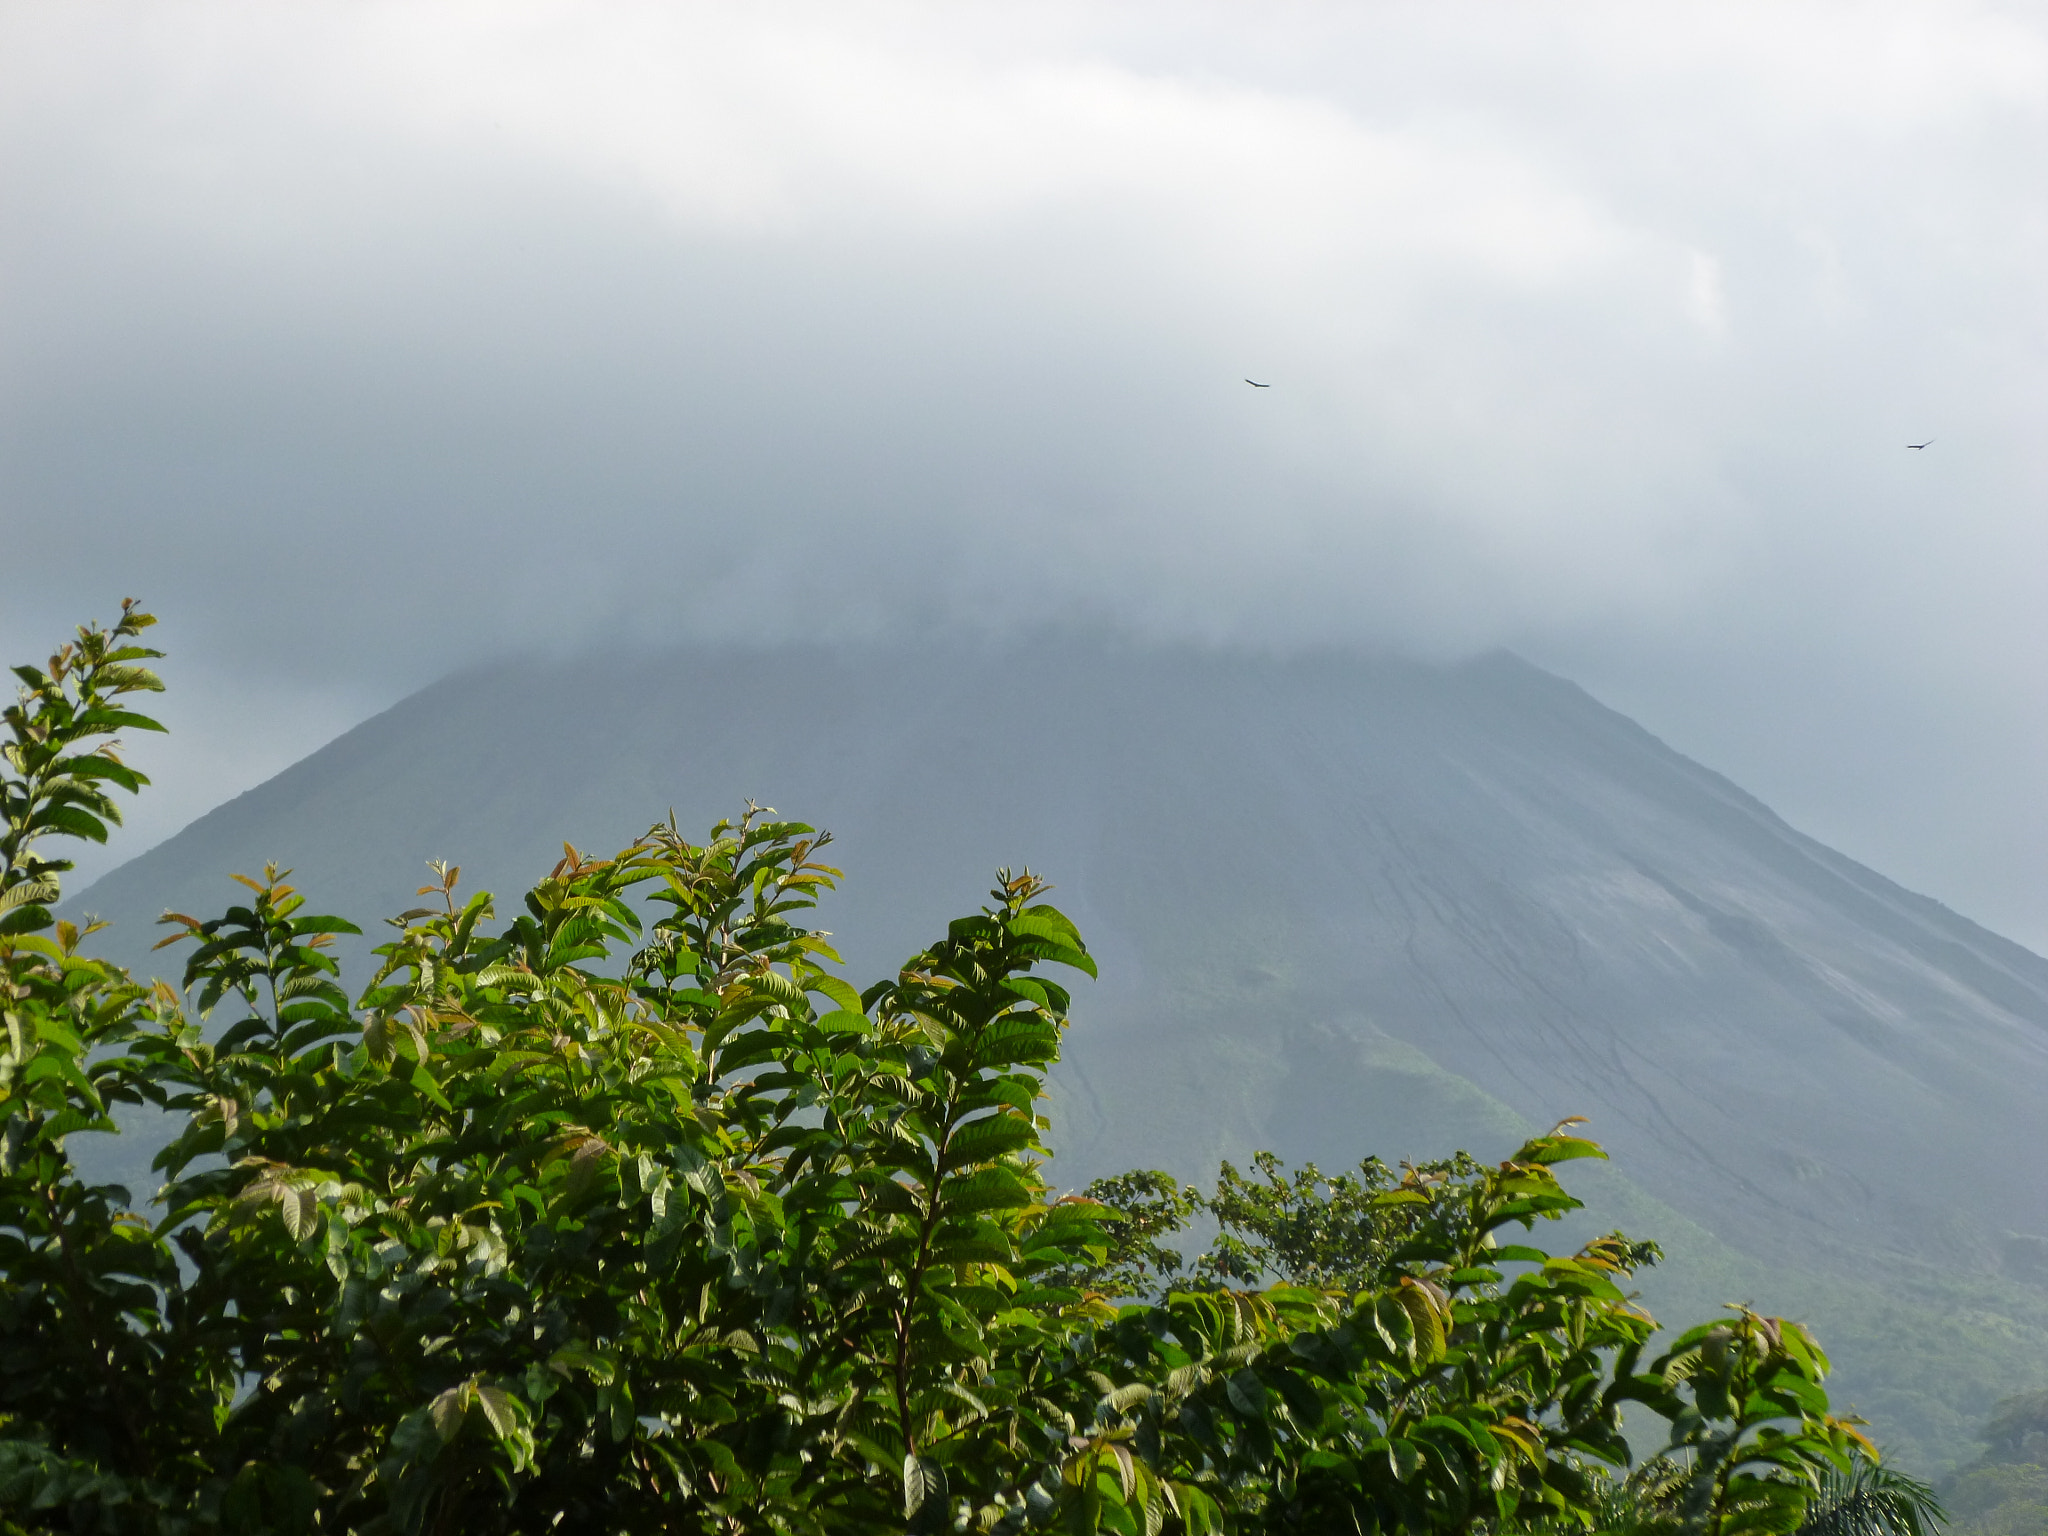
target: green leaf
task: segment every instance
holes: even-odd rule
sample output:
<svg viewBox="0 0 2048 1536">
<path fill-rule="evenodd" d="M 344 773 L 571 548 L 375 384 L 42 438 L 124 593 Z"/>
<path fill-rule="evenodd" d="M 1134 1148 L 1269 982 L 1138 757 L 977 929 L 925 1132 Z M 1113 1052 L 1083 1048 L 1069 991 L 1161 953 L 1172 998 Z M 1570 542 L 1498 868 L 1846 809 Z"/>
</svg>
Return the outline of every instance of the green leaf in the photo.
<svg viewBox="0 0 2048 1536">
<path fill-rule="evenodd" d="M 1234 1373 L 1226 1379 L 1226 1395 L 1231 1404 L 1241 1412 L 1250 1416 L 1263 1419 L 1267 1409 L 1265 1389 L 1257 1374 L 1246 1368 Z"/>
<path fill-rule="evenodd" d="M 1028 1117 L 1009 1112 L 1001 1112 L 961 1126 L 948 1141 L 946 1151 L 949 1162 L 958 1167 L 970 1166 L 1013 1154 L 1037 1143 L 1037 1130 Z"/>
<path fill-rule="evenodd" d="M 929 1502 L 943 1505 L 947 1497 L 947 1480 L 943 1469 L 936 1461 L 913 1454 L 904 1457 L 902 1469 L 903 1491 L 903 1517 L 913 1522 Z"/>
<path fill-rule="evenodd" d="M 277 1199 L 286 1229 L 294 1239 L 303 1239 L 313 1231 L 318 1219 L 319 1199 L 311 1188 L 279 1187 Z"/>
<path fill-rule="evenodd" d="M 444 1110 L 453 1112 L 453 1106 L 423 1063 L 416 1066 L 408 1081 L 414 1088 Z"/>
<path fill-rule="evenodd" d="M 476 1402 L 494 1433 L 501 1438 L 512 1436 L 520 1428 L 516 1402 L 511 1394 L 498 1387 L 479 1385 L 476 1390 Z"/>
<path fill-rule="evenodd" d="M 434 1431 L 443 1444 L 452 1442 L 461 1429 L 475 1395 L 474 1384 L 464 1383 L 439 1393 L 429 1404 L 429 1414 Z"/>
<path fill-rule="evenodd" d="M 1037 1192 L 1009 1169 L 998 1166 L 982 1168 L 966 1176 L 948 1180 L 942 1187 L 939 1197 L 940 1210 L 949 1216 L 958 1217 L 978 1212 L 1026 1207 L 1037 1203 Z"/>
<path fill-rule="evenodd" d="M 808 983 L 810 989 L 823 994 L 846 1014 L 858 1016 L 862 1014 L 862 1007 L 859 993 L 841 978 L 820 974 L 811 978 Z"/>
</svg>

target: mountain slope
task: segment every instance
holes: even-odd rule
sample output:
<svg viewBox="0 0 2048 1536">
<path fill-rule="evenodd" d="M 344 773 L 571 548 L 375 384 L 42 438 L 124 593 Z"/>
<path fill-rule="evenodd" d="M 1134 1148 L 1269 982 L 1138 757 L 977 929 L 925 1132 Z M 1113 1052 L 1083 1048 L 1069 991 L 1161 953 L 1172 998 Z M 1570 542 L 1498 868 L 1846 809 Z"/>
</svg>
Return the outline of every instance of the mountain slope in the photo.
<svg viewBox="0 0 2048 1536">
<path fill-rule="evenodd" d="M 1911 1293 L 1968 1316 L 1948 1351 L 1899 1340 L 1911 1310 L 1844 1356 L 1847 1377 L 1893 1436 L 1945 1460 L 1991 1395 L 2048 1375 L 2048 1317 L 2035 1264 L 2048 1223 L 2035 1110 L 2048 1086 L 2048 963 L 1796 833 L 1753 799 L 1560 680 L 1503 655 L 1449 668 L 1336 654 L 1283 660 L 1068 641 L 1004 649 L 682 652 L 634 662 L 517 663 L 449 680 L 409 699 L 100 881 L 73 904 L 118 920 L 112 939 L 136 959 L 156 911 L 218 909 L 227 872 L 290 863 L 318 906 L 364 921 L 409 905 L 430 856 L 463 863 L 469 879 L 508 897 L 552 863 L 562 838 L 608 850 L 669 810 L 694 830 L 752 797 L 835 831 L 848 882 L 822 913 L 861 979 L 891 966 L 978 898 L 1001 863 L 1048 873 L 1102 962 L 1103 982 L 1082 992 L 1054 1113 L 1060 1169 L 1071 1182 L 1134 1164 L 1194 1174 L 1267 1145 L 1294 1159 L 1505 1152 L 1522 1129 L 1585 1113 L 1618 1162 L 1593 1181 L 1610 1203 L 1683 1232 L 1692 1276 L 1650 1288 L 1662 1307 L 1740 1299 L 1809 1312 L 1842 1339 Z"/>
</svg>

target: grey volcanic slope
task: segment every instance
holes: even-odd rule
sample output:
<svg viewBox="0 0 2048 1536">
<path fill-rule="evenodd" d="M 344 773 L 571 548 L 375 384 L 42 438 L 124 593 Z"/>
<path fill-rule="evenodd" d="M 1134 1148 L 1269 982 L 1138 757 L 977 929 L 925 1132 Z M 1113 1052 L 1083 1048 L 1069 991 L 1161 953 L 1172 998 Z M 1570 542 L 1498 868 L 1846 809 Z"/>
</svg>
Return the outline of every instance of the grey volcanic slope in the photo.
<svg viewBox="0 0 2048 1536">
<path fill-rule="evenodd" d="M 226 873 L 286 862 L 319 907 L 363 922 L 409 905 L 428 857 L 449 858 L 503 898 L 546 871 L 564 840 L 609 850 L 673 808 L 687 831 L 754 799 L 833 831 L 849 879 L 821 913 L 864 982 L 975 904 L 1003 863 L 1045 872 L 1102 961 L 1103 981 L 1082 990 L 1055 1103 L 1056 1168 L 1070 1181 L 1137 1164 L 1196 1174 L 1257 1147 L 1344 1165 L 1365 1154 L 1503 1153 L 1521 1130 L 1585 1113 L 1644 1208 L 1692 1233 L 1762 1305 L 1774 1273 L 1821 1315 L 1893 1275 L 1993 1287 L 1968 1303 L 2020 1341 L 1932 1407 L 1873 1343 L 1855 1379 L 1917 1446 L 1952 1455 L 1965 1420 L 2011 1372 L 2048 1368 L 2033 1258 L 2048 1222 L 2037 1109 L 2048 1089 L 2048 962 L 1829 850 L 1571 685 L 1503 654 L 1448 668 L 1343 654 L 1281 659 L 1064 641 L 1004 649 L 684 651 L 636 662 L 519 663 L 457 677 L 420 692 L 104 878 L 72 904 L 117 920 L 109 950 L 138 960 L 155 913 L 226 906 Z"/>
</svg>

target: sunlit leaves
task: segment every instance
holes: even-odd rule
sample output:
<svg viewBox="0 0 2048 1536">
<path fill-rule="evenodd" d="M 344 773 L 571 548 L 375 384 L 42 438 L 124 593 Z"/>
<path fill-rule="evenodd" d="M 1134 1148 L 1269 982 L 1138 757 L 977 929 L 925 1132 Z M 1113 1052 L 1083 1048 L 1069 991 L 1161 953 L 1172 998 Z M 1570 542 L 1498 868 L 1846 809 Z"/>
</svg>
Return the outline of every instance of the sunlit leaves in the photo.
<svg viewBox="0 0 2048 1536">
<path fill-rule="evenodd" d="M 36 932 L 50 924 L 42 904 L 56 898 L 55 877 L 72 866 L 68 860 L 43 858 L 35 845 L 53 835 L 103 842 L 122 816 L 109 788 L 135 792 L 149 780 L 121 760 L 115 735 L 122 730 L 162 731 L 159 723 L 114 702 L 132 693 L 161 691 L 161 681 L 140 663 L 162 654 L 131 642 L 156 621 L 128 600 L 112 629 L 84 626 L 40 668 L 25 664 L 12 669 L 19 683 L 16 702 L 0 713 L 8 734 L 0 744 L 0 896 L 21 887 L 34 887 L 38 895 L 0 912 L 0 935 Z"/>
<path fill-rule="evenodd" d="M 148 780 L 120 759 L 114 732 L 161 728 L 115 701 L 161 686 L 140 664 L 158 653 L 131 642 L 155 621 L 129 603 L 113 629 L 83 628 L 42 667 L 15 667 L 19 688 L 0 746 L 0 1152 L 0 1509 L 56 1508 L 111 1500 L 146 1520 L 178 1503 L 178 1492 L 147 1475 L 189 1424 L 208 1415 L 230 1372 L 227 1361 L 175 1358 L 165 1300 L 179 1284 L 175 1258 L 148 1223 L 129 1212 L 130 1191 L 84 1185 L 70 1159 L 68 1139 L 83 1131 L 112 1132 L 114 1108 L 146 1097 L 146 1071 L 129 1051 L 141 1032 L 161 1022 L 170 1000 L 79 951 L 91 930 L 51 916 L 68 861 L 43 852 L 53 835 L 102 841 L 121 815 L 111 791 L 136 791 Z M 153 1399 L 133 1385 L 162 1378 Z"/>
</svg>

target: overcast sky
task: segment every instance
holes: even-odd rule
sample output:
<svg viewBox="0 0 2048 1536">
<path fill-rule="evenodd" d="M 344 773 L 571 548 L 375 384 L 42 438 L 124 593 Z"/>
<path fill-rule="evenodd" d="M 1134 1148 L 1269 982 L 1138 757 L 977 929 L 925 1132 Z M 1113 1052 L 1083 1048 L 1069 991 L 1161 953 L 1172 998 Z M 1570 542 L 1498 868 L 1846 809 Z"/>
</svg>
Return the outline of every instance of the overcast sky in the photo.
<svg viewBox="0 0 2048 1536">
<path fill-rule="evenodd" d="M 1439 655 L 1503 644 L 1567 674 L 1846 851 L 2039 948 L 2048 930 L 2048 9 L 1941 3 L 1106 5 L 90 4 L 0 3 L 0 647 L 14 660 L 132 592 L 163 614 L 175 738 L 136 746 L 162 791 L 133 818 L 124 856 L 452 666 L 517 648 L 684 635 L 827 635 L 1060 618 L 1261 646 L 1390 643 Z"/>
</svg>

